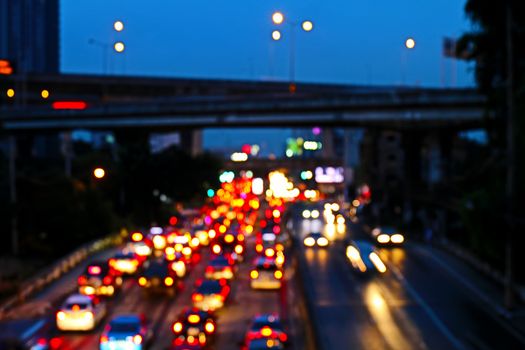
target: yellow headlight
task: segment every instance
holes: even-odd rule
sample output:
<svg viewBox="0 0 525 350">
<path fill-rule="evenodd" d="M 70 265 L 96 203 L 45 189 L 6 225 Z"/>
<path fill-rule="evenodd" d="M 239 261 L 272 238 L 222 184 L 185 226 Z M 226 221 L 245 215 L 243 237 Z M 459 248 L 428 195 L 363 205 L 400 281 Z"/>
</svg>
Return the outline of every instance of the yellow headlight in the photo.
<svg viewBox="0 0 525 350">
<path fill-rule="evenodd" d="M 315 244 L 315 239 L 312 237 L 308 237 L 304 239 L 304 242 L 303 240 L 305 246 L 309 247 L 313 247 Z"/>
<path fill-rule="evenodd" d="M 395 234 L 390 237 L 392 243 L 399 244 L 404 242 L 404 236 L 401 234 Z"/>
<path fill-rule="evenodd" d="M 377 236 L 377 241 L 382 244 L 385 244 L 390 242 L 390 236 L 386 234 L 381 234 Z"/>
</svg>

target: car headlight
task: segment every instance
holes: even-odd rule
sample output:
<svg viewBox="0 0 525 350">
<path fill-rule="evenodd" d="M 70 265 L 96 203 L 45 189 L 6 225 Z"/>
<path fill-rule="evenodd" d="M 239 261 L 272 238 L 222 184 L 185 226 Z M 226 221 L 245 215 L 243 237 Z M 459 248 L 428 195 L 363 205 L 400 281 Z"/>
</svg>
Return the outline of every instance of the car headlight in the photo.
<svg viewBox="0 0 525 350">
<path fill-rule="evenodd" d="M 303 240 L 305 246 L 310 247 L 311 247 L 315 245 L 315 239 L 312 237 L 308 237 L 304 239 L 304 242 Z"/>
<path fill-rule="evenodd" d="M 323 247 L 327 246 L 329 242 L 328 243 L 328 239 L 324 237 L 321 237 L 317 239 L 317 244 L 322 247 Z"/>
<path fill-rule="evenodd" d="M 377 239 L 378 243 L 385 244 L 390 242 L 390 236 L 386 234 L 381 234 L 377 236 Z"/>
<path fill-rule="evenodd" d="M 311 214 L 309 210 L 304 210 L 302 213 L 303 218 L 307 219 L 310 218 Z"/>
<path fill-rule="evenodd" d="M 390 239 L 392 243 L 399 244 L 404 242 L 404 236 L 401 234 L 393 234 Z"/>
<path fill-rule="evenodd" d="M 369 257 L 372 262 L 376 268 L 380 273 L 384 273 L 386 271 L 386 267 L 385 265 L 380 258 L 375 252 L 371 252 L 369 255 Z"/>
</svg>

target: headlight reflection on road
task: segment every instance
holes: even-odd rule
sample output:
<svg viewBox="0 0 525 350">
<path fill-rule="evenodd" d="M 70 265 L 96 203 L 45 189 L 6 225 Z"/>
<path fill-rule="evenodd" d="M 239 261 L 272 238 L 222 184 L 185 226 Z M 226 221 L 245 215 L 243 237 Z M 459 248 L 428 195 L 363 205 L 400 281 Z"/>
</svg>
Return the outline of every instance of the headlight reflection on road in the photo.
<svg viewBox="0 0 525 350">
<path fill-rule="evenodd" d="M 411 342 L 407 342 L 406 337 L 399 327 L 397 321 L 393 316 L 389 306 L 381 293 L 381 290 L 376 283 L 372 282 L 364 288 L 364 296 L 366 305 L 380 332 L 391 349 L 411 349 Z"/>
</svg>

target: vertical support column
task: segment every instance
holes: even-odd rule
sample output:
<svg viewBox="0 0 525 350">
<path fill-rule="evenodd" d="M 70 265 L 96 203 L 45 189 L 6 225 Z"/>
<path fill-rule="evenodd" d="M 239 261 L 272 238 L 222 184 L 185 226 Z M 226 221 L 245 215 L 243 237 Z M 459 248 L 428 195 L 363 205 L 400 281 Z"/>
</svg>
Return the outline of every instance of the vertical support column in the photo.
<svg viewBox="0 0 525 350">
<path fill-rule="evenodd" d="M 17 256 L 19 253 L 19 245 L 18 222 L 17 193 L 16 184 L 16 138 L 13 134 L 8 137 L 9 141 L 9 181 L 11 212 L 11 250 L 13 255 Z"/>
<path fill-rule="evenodd" d="M 72 160 L 73 154 L 72 139 L 72 135 L 71 131 L 67 131 L 62 134 L 62 153 L 64 157 L 64 168 L 66 177 L 71 177 L 72 175 Z"/>
<path fill-rule="evenodd" d="M 193 157 L 197 156 L 202 153 L 202 130 L 200 129 L 196 129 L 191 132 L 191 154 Z"/>
<path fill-rule="evenodd" d="M 327 159 L 331 159 L 335 158 L 334 149 L 334 132 L 333 128 L 323 128 L 322 133 L 322 152 L 323 158 Z"/>
</svg>

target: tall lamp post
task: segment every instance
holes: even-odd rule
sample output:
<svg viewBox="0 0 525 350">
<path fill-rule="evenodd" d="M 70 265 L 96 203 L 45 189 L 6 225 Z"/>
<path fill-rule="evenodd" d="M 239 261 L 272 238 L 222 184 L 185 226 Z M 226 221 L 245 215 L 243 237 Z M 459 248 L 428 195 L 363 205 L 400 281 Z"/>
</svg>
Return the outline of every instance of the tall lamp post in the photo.
<svg viewBox="0 0 525 350">
<path fill-rule="evenodd" d="M 108 74 L 108 58 L 111 46 L 116 53 L 121 53 L 125 51 L 125 46 L 124 42 L 120 41 L 114 41 L 113 36 L 112 34 L 110 38 L 110 43 L 91 38 L 88 41 L 89 44 L 101 47 L 102 51 L 103 74 Z M 113 23 L 113 28 L 115 32 L 119 33 L 124 30 L 124 22 L 118 20 Z"/>
<path fill-rule="evenodd" d="M 308 20 L 298 21 L 286 20 L 284 15 L 280 12 L 275 12 L 272 16 L 272 21 L 275 25 L 279 25 L 288 24 L 290 27 L 290 40 L 289 63 L 289 78 L 291 86 L 294 86 L 296 73 L 295 72 L 296 59 L 295 50 L 295 30 L 300 26 L 301 30 L 305 32 L 309 32 L 313 30 L 314 26 L 312 21 Z M 274 41 L 278 41 L 282 39 L 282 35 L 281 31 L 276 29 L 272 31 L 272 38 Z"/>
</svg>

